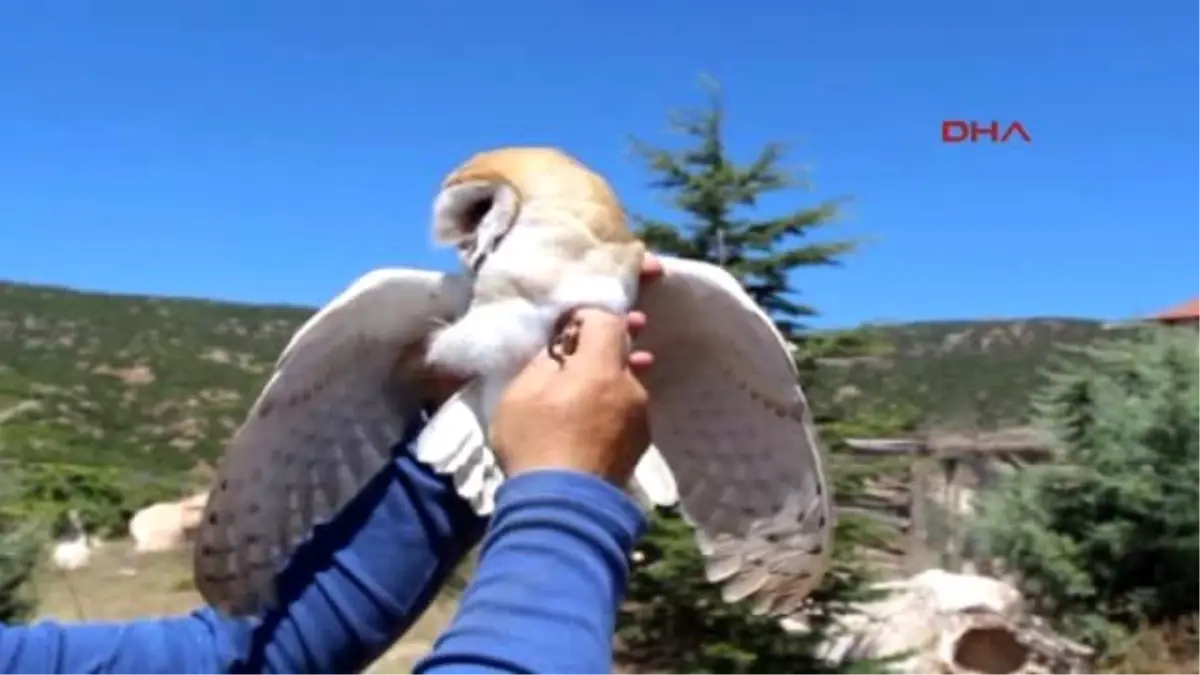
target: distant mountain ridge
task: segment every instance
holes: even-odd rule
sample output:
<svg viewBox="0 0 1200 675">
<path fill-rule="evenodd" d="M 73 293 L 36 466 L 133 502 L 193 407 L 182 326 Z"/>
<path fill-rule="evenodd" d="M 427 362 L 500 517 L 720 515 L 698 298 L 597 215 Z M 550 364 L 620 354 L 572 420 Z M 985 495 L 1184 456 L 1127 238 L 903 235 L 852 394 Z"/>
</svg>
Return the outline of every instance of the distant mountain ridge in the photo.
<svg viewBox="0 0 1200 675">
<path fill-rule="evenodd" d="M 862 329 L 886 346 L 880 355 L 853 359 L 824 361 L 828 375 L 818 396 L 853 397 L 867 403 L 901 402 L 920 410 L 923 424 L 930 427 L 988 429 L 1021 424 L 1029 420 L 1028 396 L 1044 382 L 1044 371 L 1065 354 L 1064 347 L 1085 345 L 1112 333 L 1108 323 L 1099 320 L 1061 317 L 1041 317 L 1024 319 L 960 321 L 932 321 L 866 326 Z"/>
<path fill-rule="evenodd" d="M 206 300 L 108 294 L 0 281 L 0 413 L 23 404 L 0 429 L 0 459 L 101 464 L 159 471 L 183 470 L 215 458 L 257 394 L 286 340 L 315 309 L 290 306 L 259 306 Z M 889 347 L 877 356 L 827 361 L 822 382 L 809 393 L 816 406 L 828 396 L 870 403 L 901 400 L 919 407 L 930 424 L 991 427 L 1024 421 L 1028 392 L 1040 382 L 1039 370 L 1051 361 L 1057 344 L 1085 344 L 1106 333 L 1101 321 L 1063 318 L 978 321 L 933 321 L 867 326 L 866 331 Z"/>
</svg>

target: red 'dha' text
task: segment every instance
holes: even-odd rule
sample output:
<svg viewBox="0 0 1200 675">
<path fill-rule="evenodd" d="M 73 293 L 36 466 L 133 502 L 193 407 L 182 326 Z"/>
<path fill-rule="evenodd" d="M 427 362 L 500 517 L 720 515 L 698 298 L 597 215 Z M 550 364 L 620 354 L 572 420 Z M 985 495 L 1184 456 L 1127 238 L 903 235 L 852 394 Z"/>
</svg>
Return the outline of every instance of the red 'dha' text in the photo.
<svg viewBox="0 0 1200 675">
<path fill-rule="evenodd" d="M 1032 138 L 1021 122 L 1015 121 L 1008 123 L 1003 123 L 995 120 L 987 122 L 960 120 L 944 120 L 942 124 L 941 137 L 943 143 L 977 143 L 984 139 L 991 143 L 1006 143 L 1012 140 L 1031 144 Z"/>
</svg>

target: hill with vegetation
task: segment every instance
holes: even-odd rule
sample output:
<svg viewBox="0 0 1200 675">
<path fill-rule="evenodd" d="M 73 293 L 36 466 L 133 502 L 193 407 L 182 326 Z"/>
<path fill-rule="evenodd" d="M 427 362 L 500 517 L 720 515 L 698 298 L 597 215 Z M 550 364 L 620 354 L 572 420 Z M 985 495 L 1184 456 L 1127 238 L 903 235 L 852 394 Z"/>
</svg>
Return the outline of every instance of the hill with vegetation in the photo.
<svg viewBox="0 0 1200 675">
<path fill-rule="evenodd" d="M 254 306 L 189 299 L 101 294 L 46 286 L 0 283 L 0 411 L 22 405 L 0 429 L 0 452 L 4 458 L 133 467 L 166 471 L 185 469 L 218 456 L 223 443 L 242 420 L 282 346 L 312 310 L 307 308 Z"/>
<path fill-rule="evenodd" d="M 191 299 L 103 294 L 55 287 L 0 282 L 0 411 L 10 411 L 0 430 L 0 460 L 84 464 L 159 472 L 180 472 L 216 458 L 265 380 L 280 349 L 312 311 L 311 307 L 257 306 Z M 1027 396 L 1059 344 L 1085 344 L 1105 331 L 1097 321 L 1074 319 L 1026 319 L 1020 320 L 927 322 L 867 327 L 883 349 L 875 356 L 826 361 L 828 388 L 810 393 L 815 405 L 830 397 L 867 403 L 901 401 L 916 407 L 927 424 L 993 426 L 1023 421 Z"/>
<path fill-rule="evenodd" d="M 904 406 L 914 411 L 921 425 L 930 429 L 990 430 L 1027 423 L 1030 415 L 1029 394 L 1044 383 L 1045 369 L 1061 359 L 1072 357 L 1071 348 L 1089 344 L 1112 331 L 1103 321 L 1075 318 L 1047 317 L 1019 319 L 959 321 L 932 321 L 866 326 L 861 329 L 878 346 L 870 357 L 822 360 L 824 388 L 809 393 L 817 407 L 824 400 L 852 401 L 877 407 Z"/>
</svg>

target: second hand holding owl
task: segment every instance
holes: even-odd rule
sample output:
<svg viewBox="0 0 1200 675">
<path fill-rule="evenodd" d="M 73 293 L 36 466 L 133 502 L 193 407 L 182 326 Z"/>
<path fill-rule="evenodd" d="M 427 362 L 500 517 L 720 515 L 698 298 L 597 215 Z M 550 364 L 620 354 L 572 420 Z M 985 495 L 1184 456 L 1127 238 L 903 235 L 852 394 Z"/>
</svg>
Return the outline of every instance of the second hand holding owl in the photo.
<svg viewBox="0 0 1200 675">
<path fill-rule="evenodd" d="M 427 341 L 423 340 L 410 348 L 400 363 L 420 362 L 420 365 L 411 366 L 422 370 L 422 376 L 426 383 L 425 388 L 431 395 L 429 403 L 436 409 L 467 383 L 465 379 L 452 373 L 442 371 L 433 366 L 423 363 Z M 661 277 L 663 270 L 662 264 L 654 254 L 647 252 L 643 258 L 640 274 L 641 279 L 640 283 L 644 286 Z M 645 314 L 639 311 L 632 311 L 629 315 L 630 330 L 635 334 L 638 329 L 645 324 L 646 318 Z M 641 369 L 649 366 L 649 354 L 645 352 L 636 352 L 630 355 L 635 369 Z"/>
<path fill-rule="evenodd" d="M 540 353 L 513 381 L 499 401 L 489 436 L 490 444 L 508 476 L 542 470 L 567 470 L 595 475 L 620 487 L 627 485 L 636 465 L 650 443 L 646 391 L 635 374 L 653 362 L 648 352 L 629 352 L 630 335 L 644 325 L 645 317 L 638 312 L 623 318 L 601 310 L 582 309 L 569 315 L 567 330 L 575 332 L 575 349 L 565 355 L 560 364 L 546 352 Z"/>
</svg>

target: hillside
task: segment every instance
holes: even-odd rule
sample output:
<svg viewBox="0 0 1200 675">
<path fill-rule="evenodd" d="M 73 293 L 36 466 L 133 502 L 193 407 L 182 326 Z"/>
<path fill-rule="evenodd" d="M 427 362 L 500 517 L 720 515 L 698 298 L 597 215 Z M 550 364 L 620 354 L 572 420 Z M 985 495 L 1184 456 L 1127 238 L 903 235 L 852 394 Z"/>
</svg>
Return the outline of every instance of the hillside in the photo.
<svg viewBox="0 0 1200 675">
<path fill-rule="evenodd" d="M 29 408 L 0 427 L 0 453 L 7 458 L 92 463 L 160 470 L 184 469 L 218 456 L 223 442 L 242 420 L 282 346 L 311 310 L 299 308 L 248 306 L 195 300 L 107 295 L 40 286 L 0 283 L 0 410 L 27 400 Z"/>
<path fill-rule="evenodd" d="M 1080 346 L 1111 333 L 1100 321 L 1071 318 L 1033 318 L 1025 319 L 964 321 L 933 321 L 867 327 L 875 342 L 883 345 L 876 356 L 824 362 L 827 378 L 809 395 L 817 406 L 822 398 L 847 399 L 877 405 L 901 403 L 918 411 L 923 426 L 964 430 L 993 429 L 1023 423 L 1028 419 L 1028 394 L 1044 382 L 1044 369 L 1069 353 L 1062 346 Z"/>
<path fill-rule="evenodd" d="M 159 472 L 178 471 L 215 458 L 258 391 L 283 344 L 312 310 L 303 308 L 236 305 L 199 300 L 107 295 L 50 287 L 0 282 L 0 411 L 25 403 L 0 430 L 0 460 L 84 463 Z M 1038 369 L 1048 361 L 1057 343 L 1079 344 L 1102 334 L 1099 322 L 1073 319 L 1030 319 L 1009 321 L 933 322 L 871 327 L 877 339 L 890 346 L 880 357 L 828 362 L 828 383 L 810 393 L 815 405 L 832 397 L 869 402 L 905 401 L 918 407 L 929 424 L 994 426 L 1022 420 L 1026 393 L 1038 380 Z"/>
</svg>

